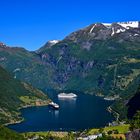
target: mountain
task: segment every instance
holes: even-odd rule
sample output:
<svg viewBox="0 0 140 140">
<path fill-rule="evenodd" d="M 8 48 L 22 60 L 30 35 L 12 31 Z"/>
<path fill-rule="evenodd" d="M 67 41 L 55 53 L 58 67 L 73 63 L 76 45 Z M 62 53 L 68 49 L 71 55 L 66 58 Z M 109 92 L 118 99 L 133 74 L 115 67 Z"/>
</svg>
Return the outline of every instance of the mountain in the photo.
<svg viewBox="0 0 140 140">
<path fill-rule="evenodd" d="M 114 23 L 109 25 L 105 24 L 98 23 L 89 26 L 85 28 L 72 33 L 63 40 L 56 44 L 50 49 L 46 47 L 42 52 L 38 53 L 42 58 L 42 60 L 46 65 L 52 69 L 51 73 L 52 83 L 61 89 L 70 89 L 86 91 L 89 93 L 93 93 L 97 92 L 102 93 L 108 95 L 117 90 L 115 94 L 122 92 L 129 87 L 129 84 L 131 84 L 131 76 L 133 81 L 138 74 L 139 76 L 139 71 L 138 67 L 139 63 L 139 59 L 140 29 L 138 25 L 136 28 L 130 27 L 126 28 L 120 24 Z M 127 25 L 130 26 L 130 23 Z"/>
<path fill-rule="evenodd" d="M 30 52 L 26 50 L 23 48 L 14 47 L 12 48 L 1 43 L 0 48 L 0 64 L 10 72 L 13 76 L 14 77 L 18 79 L 24 80 L 25 82 L 33 84 L 36 87 L 42 87 L 40 86 L 45 80 L 45 78 L 43 81 L 43 77 L 42 74 L 45 75 L 47 70 L 42 63 L 39 56 L 37 56 L 35 52 Z M 46 82 L 45 86 L 47 84 Z M 42 83 L 40 83 L 41 81 Z M 38 84 L 39 86 L 37 86 Z M 37 70 L 39 71 L 36 71 Z"/>
<path fill-rule="evenodd" d="M 52 40 L 50 41 L 49 41 L 38 50 L 37 51 L 38 53 L 50 48 L 54 45 L 60 42 L 59 40 Z"/>
<path fill-rule="evenodd" d="M 9 73 L 0 66 L 0 124 L 4 124 L 13 123 L 20 121 L 23 119 L 20 115 L 20 111 L 19 109 L 24 107 L 33 106 L 45 105 L 48 104 L 48 98 L 44 93 L 39 90 L 34 88 L 30 85 L 19 81 L 14 79 Z"/>
<path fill-rule="evenodd" d="M 69 35 L 61 41 L 55 41 L 46 43 L 43 47 L 36 51 L 30 52 L 22 48 L 14 47 L 9 47 L 1 43 L 0 48 L 0 64 L 5 68 L 16 78 L 26 82 L 30 83 L 34 86 L 41 89 L 51 89 L 49 88 L 60 90 L 74 90 L 81 91 L 86 93 L 109 97 L 114 97 L 112 98 L 117 99 L 116 103 L 113 107 L 120 111 L 122 108 L 135 93 L 140 83 L 140 21 L 131 21 L 129 22 L 105 23 L 96 23 L 74 32 Z"/>
</svg>

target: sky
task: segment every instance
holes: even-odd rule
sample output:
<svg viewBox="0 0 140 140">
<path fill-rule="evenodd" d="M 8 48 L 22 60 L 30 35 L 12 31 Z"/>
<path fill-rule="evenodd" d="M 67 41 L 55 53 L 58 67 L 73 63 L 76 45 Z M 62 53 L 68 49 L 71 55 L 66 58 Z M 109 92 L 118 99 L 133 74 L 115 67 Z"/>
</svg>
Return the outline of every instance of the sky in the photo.
<svg viewBox="0 0 140 140">
<path fill-rule="evenodd" d="M 10 46 L 16 46 L 23 47 L 31 51 L 39 49 L 42 46 L 49 40 L 61 40 L 72 32 L 85 27 L 91 24 L 99 22 L 109 23 L 113 22 L 124 21 L 140 21 L 140 0 L 0 0 L 0 41 Z"/>
</svg>

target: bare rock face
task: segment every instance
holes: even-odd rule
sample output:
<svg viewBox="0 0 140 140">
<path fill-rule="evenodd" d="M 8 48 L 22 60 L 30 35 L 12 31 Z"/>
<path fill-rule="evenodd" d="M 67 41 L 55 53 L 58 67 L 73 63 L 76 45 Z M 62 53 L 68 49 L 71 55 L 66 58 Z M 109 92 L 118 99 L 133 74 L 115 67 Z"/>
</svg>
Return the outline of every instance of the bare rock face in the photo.
<svg viewBox="0 0 140 140">
<path fill-rule="evenodd" d="M 126 134 L 126 140 L 140 140 L 140 129 L 137 129 L 133 131 Z"/>
</svg>

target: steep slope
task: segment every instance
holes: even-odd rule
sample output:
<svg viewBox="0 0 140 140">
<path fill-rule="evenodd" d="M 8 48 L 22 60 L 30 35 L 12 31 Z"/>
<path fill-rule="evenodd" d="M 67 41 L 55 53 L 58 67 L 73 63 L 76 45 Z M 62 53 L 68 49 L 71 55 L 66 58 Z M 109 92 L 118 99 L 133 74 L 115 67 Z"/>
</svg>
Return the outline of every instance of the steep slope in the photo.
<svg viewBox="0 0 140 140">
<path fill-rule="evenodd" d="M 43 81 L 44 75 L 45 75 L 47 70 L 44 66 L 42 62 L 40 61 L 40 57 L 35 54 L 35 52 L 30 52 L 22 48 L 18 48 L 16 47 L 12 48 L 2 43 L 0 43 L 0 64 L 10 72 L 15 78 L 23 80 L 28 83 L 30 83 L 34 85 L 36 87 L 42 88 L 42 86 L 41 86 L 43 82 L 46 83 L 42 85 L 47 85 L 47 82 L 45 82 L 45 78 Z"/>
<path fill-rule="evenodd" d="M 21 121 L 20 113 L 19 109 L 23 107 L 33 106 L 40 105 L 44 105 L 48 103 L 48 99 L 46 95 L 39 90 L 34 88 L 30 85 L 25 83 L 21 83 L 21 82 L 16 80 L 10 75 L 0 66 L 0 124 L 11 123 L 18 122 L 16 121 Z"/>
<path fill-rule="evenodd" d="M 112 95 L 117 93 L 118 94 L 127 90 L 135 82 L 136 78 L 140 73 L 139 69 L 140 63 L 139 59 L 140 39 L 140 28 L 131 28 L 127 29 L 116 23 L 106 26 L 100 23 L 97 23 L 73 33 L 65 38 L 64 40 L 58 43 L 51 48 L 47 48 L 43 50 L 38 55 L 42 56 L 42 61 L 48 66 L 52 68 L 52 70 L 50 73 L 53 82 L 59 87 L 63 89 L 70 89 L 86 91 L 89 93 L 97 92 L 102 93 L 105 95 L 111 94 Z M 132 88 L 138 88 L 137 87 Z"/>
</svg>

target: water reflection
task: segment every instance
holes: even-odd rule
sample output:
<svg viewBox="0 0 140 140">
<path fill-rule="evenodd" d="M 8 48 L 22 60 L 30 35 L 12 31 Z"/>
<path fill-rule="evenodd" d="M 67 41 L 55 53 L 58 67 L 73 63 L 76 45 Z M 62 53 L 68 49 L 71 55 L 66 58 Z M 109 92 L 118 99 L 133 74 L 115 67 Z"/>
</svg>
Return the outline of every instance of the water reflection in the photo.
<svg viewBox="0 0 140 140">
<path fill-rule="evenodd" d="M 52 108 L 49 108 L 49 112 L 52 117 L 57 118 L 59 117 L 59 110 L 56 110 Z"/>
<path fill-rule="evenodd" d="M 59 116 L 59 110 L 55 110 L 54 113 L 56 118 L 60 117 Z"/>
<path fill-rule="evenodd" d="M 57 99 L 61 101 L 65 101 L 70 102 L 68 101 L 72 102 L 70 101 L 76 101 L 77 98 L 59 98 Z"/>
<path fill-rule="evenodd" d="M 71 109 L 76 107 L 76 104 L 77 98 L 58 98 L 58 101 L 61 109 L 62 108 L 64 107 L 65 108 L 66 107 L 70 109 L 71 107 Z"/>
</svg>

